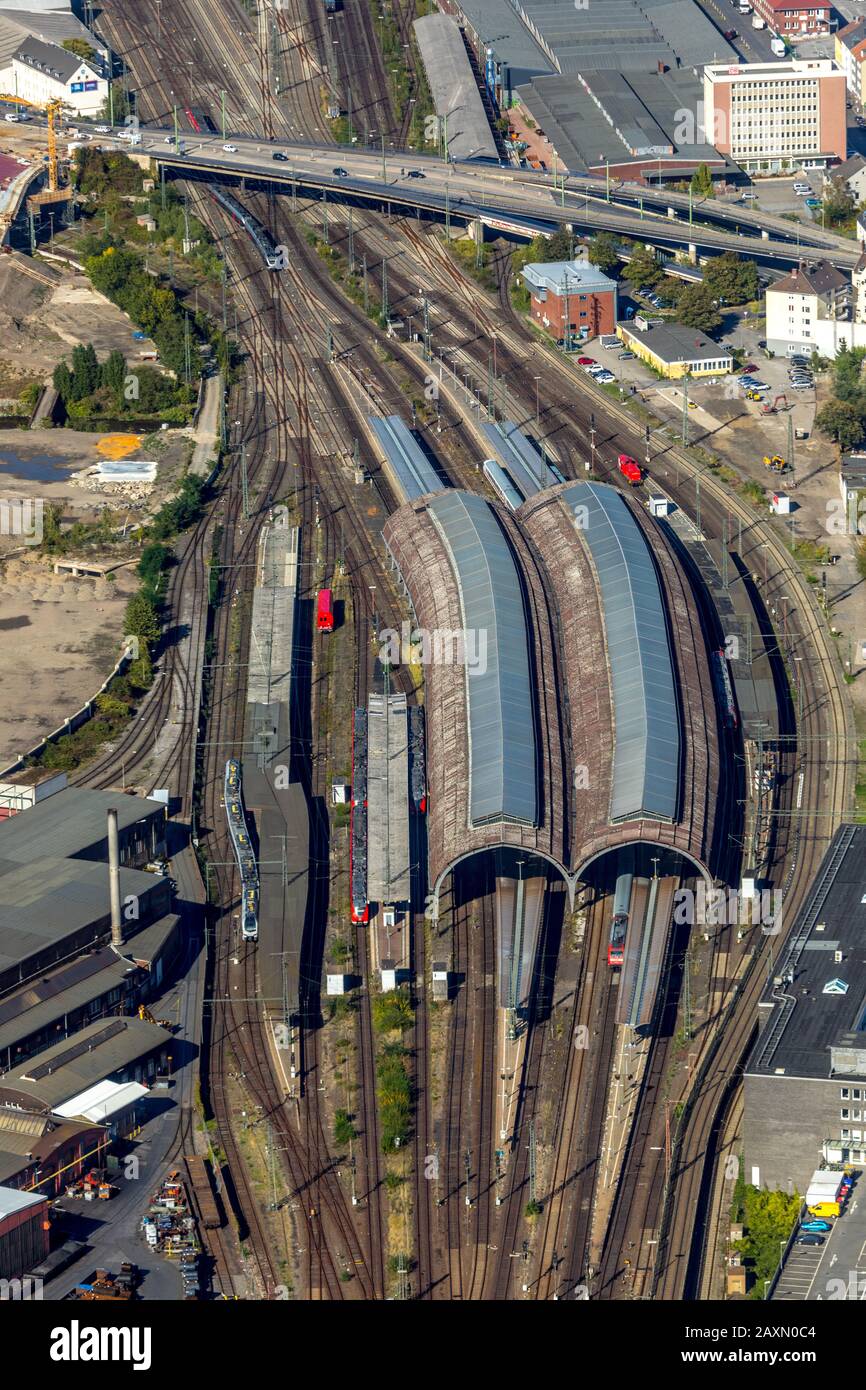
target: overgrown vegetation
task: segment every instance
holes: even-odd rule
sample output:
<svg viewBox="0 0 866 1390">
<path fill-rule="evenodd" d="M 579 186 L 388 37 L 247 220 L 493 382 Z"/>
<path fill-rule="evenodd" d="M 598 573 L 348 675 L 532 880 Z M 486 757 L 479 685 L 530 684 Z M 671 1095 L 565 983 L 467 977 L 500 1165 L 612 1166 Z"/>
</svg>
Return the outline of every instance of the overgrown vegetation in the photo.
<svg viewBox="0 0 866 1390">
<path fill-rule="evenodd" d="M 411 1085 L 407 1067 L 408 1051 L 398 1042 L 384 1043 L 376 1064 L 378 1101 L 382 1152 L 389 1153 L 405 1144 L 411 1135 Z"/>
<path fill-rule="evenodd" d="M 394 990 L 374 997 L 372 1001 L 372 1014 L 374 1027 L 378 1033 L 386 1033 L 396 1030 L 405 1031 L 413 1025 L 414 1014 L 409 996 L 403 990 Z"/>
<path fill-rule="evenodd" d="M 741 1174 L 736 1185 L 732 1210 L 732 1220 L 744 1225 L 744 1238 L 733 1245 L 741 1255 L 752 1281 L 748 1296 L 756 1301 L 764 1298 L 765 1282 L 773 1277 L 779 1262 L 782 1243 L 787 1240 L 797 1219 L 802 1198 L 796 1193 L 790 1195 L 779 1191 L 766 1191 L 744 1184 Z"/>
<path fill-rule="evenodd" d="M 53 384 L 72 423 L 98 422 L 105 418 L 134 419 L 152 417 L 162 422 L 180 425 L 188 423 L 195 403 L 195 390 L 156 369 L 139 363 L 128 364 L 122 352 L 114 349 L 101 364 L 92 344 L 74 346 L 70 363 L 65 358 L 55 367 Z"/>
</svg>

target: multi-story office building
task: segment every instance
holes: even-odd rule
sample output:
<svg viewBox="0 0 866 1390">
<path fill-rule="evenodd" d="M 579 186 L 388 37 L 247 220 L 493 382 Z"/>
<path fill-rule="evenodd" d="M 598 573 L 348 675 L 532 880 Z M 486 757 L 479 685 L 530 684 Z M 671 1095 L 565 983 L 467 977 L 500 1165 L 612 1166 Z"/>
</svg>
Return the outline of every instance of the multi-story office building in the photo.
<svg viewBox="0 0 866 1390">
<path fill-rule="evenodd" d="M 716 147 L 751 173 L 774 173 L 793 168 L 821 168 L 846 157 L 846 86 L 844 72 L 833 59 L 796 60 L 738 65 L 713 64 L 704 68 L 705 125 Z"/>
</svg>

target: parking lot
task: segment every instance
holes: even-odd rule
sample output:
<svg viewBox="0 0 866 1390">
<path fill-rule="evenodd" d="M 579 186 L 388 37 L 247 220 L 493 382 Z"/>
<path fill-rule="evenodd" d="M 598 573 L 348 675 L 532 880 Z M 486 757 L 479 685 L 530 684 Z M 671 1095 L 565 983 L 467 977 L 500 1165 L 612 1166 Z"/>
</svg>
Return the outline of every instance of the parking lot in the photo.
<svg viewBox="0 0 866 1390">
<path fill-rule="evenodd" d="M 815 1247 L 793 1244 L 772 1296 L 772 1301 L 866 1300 L 866 1201 L 858 1194 L 858 1183 L 847 1208 L 835 1222 L 823 1245 Z"/>
</svg>

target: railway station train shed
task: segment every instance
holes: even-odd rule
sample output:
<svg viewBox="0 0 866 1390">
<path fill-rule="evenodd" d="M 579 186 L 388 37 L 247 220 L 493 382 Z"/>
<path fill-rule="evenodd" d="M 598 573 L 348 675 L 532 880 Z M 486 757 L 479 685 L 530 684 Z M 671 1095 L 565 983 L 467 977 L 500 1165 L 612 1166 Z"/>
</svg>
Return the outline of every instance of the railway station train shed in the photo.
<svg viewBox="0 0 866 1390">
<path fill-rule="evenodd" d="M 455 864 L 486 849 L 505 849 L 536 854 L 559 867 L 572 892 L 595 858 L 629 844 L 643 844 L 678 853 L 709 880 L 722 848 L 715 819 L 720 770 L 713 685 L 695 603 L 671 542 L 638 505 L 612 487 L 595 483 L 565 483 L 534 495 L 513 514 L 474 495 L 450 489 L 410 501 L 388 519 L 382 535 L 409 596 L 419 628 L 440 637 L 440 657 L 425 670 L 430 794 L 428 820 L 429 873 L 434 894 Z"/>
<path fill-rule="evenodd" d="M 452 18 L 442 14 L 429 14 L 414 20 L 414 28 L 437 116 L 443 121 L 443 133 L 448 155 L 453 159 L 462 161 L 480 158 L 499 160 L 499 154 L 459 26 Z"/>
</svg>

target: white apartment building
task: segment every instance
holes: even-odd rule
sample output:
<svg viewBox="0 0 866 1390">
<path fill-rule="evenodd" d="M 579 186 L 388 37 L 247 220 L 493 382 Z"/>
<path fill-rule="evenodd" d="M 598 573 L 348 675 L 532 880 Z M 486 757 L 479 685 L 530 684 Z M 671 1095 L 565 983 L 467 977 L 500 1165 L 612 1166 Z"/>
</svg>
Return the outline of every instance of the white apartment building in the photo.
<svg viewBox="0 0 866 1390">
<path fill-rule="evenodd" d="M 79 115 L 92 116 L 100 113 L 108 95 L 108 79 L 100 59 L 85 60 L 57 45 L 29 36 L 22 41 L 12 57 L 10 66 L 0 73 L 0 90 L 41 108 L 52 100 L 60 100 L 66 109 Z"/>
<path fill-rule="evenodd" d="M 846 128 L 846 80 L 842 68 L 832 59 L 793 59 L 788 61 L 734 65 L 715 64 L 704 67 L 704 107 L 707 136 L 721 153 L 727 154 L 750 173 L 776 173 L 795 168 L 820 168 L 847 157 Z"/>
<path fill-rule="evenodd" d="M 816 352 L 832 360 L 843 348 L 866 346 L 866 253 L 855 268 L 851 279 L 826 261 L 803 262 L 798 269 L 769 287 L 766 293 L 766 340 L 768 349 L 780 355 Z"/>
</svg>

